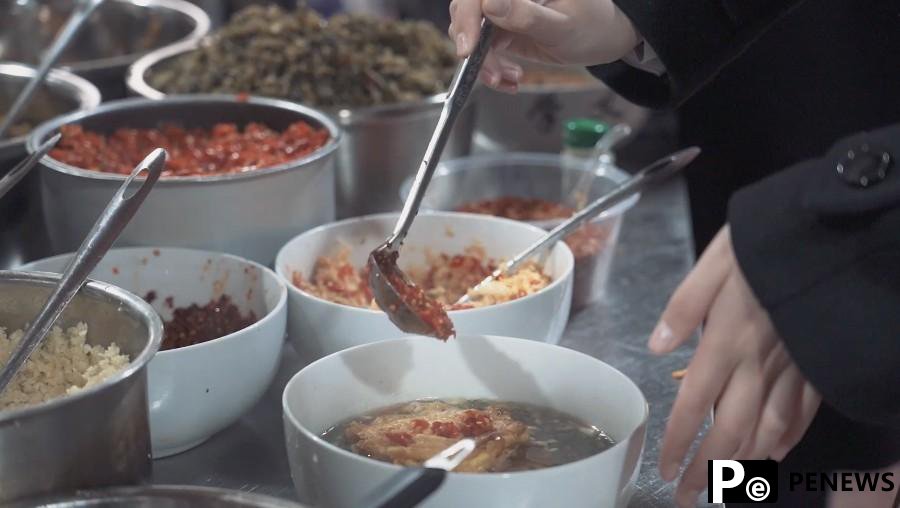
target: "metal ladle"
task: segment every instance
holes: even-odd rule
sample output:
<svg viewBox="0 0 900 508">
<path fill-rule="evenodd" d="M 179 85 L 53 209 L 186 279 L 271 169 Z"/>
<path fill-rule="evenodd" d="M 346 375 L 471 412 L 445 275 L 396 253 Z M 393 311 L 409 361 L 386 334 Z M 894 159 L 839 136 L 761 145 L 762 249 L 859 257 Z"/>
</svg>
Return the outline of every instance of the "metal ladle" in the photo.
<svg viewBox="0 0 900 508">
<path fill-rule="evenodd" d="M 396 266 L 400 248 L 417 214 L 426 189 L 434 172 L 457 116 L 462 111 L 471 92 L 475 85 L 484 59 L 490 47 L 493 25 L 483 18 L 478 43 L 472 54 L 463 61 L 454 79 L 444 103 L 443 109 L 395 228 L 390 237 L 370 253 L 368 260 L 369 284 L 376 302 L 398 328 L 404 332 L 434 336 L 445 340 L 454 334 L 452 324 L 441 305 L 428 297 Z M 429 311 L 435 319 L 426 321 L 422 316 Z"/>
<path fill-rule="evenodd" d="M 0 140 L 4 137 L 8 130 L 18 118 L 31 99 L 40 84 L 46 77 L 65 49 L 89 17 L 104 0 L 80 0 L 68 20 L 50 47 L 45 53 L 35 73 L 17 97 L 14 103 L 0 123 Z"/>
<path fill-rule="evenodd" d="M 371 508 L 410 508 L 418 505 L 440 487 L 446 477 L 447 473 L 453 470 L 458 466 L 474 451 L 476 444 L 473 439 L 466 438 L 447 448 L 424 463 L 422 468 L 408 468 L 398 473 L 374 490 L 367 500 L 359 505 Z"/>
<path fill-rule="evenodd" d="M 0 396 L 33 352 L 40 344 L 64 309 L 82 286 L 90 273 L 112 245 L 130 221 L 160 176 L 166 159 L 166 152 L 158 147 L 135 168 L 116 193 L 91 230 L 61 277 L 60 282 L 26 332 L 0 373 Z M 144 181 L 138 189 L 126 195 L 130 184 L 143 172 L 147 173 Z"/>
<path fill-rule="evenodd" d="M 45 142 L 33 153 L 18 164 L 0 180 L 0 199 L 25 177 L 41 158 L 49 152 L 57 143 L 61 137 L 61 134 L 56 134 Z"/>
<path fill-rule="evenodd" d="M 470 301 L 470 293 L 501 277 L 513 274 L 527 260 L 537 253 L 551 246 L 577 229 L 586 222 L 651 184 L 658 183 L 680 171 L 700 154 L 698 146 L 684 149 L 654 162 L 583 209 L 556 227 L 522 252 L 503 264 L 457 301 L 456 305 L 465 304 Z"/>
</svg>

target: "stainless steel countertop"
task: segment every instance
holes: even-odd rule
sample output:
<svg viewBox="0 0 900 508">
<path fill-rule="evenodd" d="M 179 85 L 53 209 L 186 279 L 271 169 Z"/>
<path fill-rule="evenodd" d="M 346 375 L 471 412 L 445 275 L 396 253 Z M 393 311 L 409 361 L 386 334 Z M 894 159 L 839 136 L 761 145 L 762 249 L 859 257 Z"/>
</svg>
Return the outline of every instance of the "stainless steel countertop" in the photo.
<svg viewBox="0 0 900 508">
<path fill-rule="evenodd" d="M 636 207 L 626 215 L 605 301 L 572 317 L 561 345 L 592 355 L 620 369 L 640 386 L 650 403 L 650 419 L 639 489 L 630 506 L 643 508 L 671 507 L 673 487 L 661 481 L 656 467 L 658 450 L 667 416 L 679 384 L 671 377 L 672 371 L 685 368 L 693 348 L 687 348 L 667 357 L 655 357 L 646 350 L 645 343 L 668 297 L 689 269 L 693 261 L 685 187 L 680 180 L 644 195 Z M 304 365 L 290 345 L 286 345 L 281 367 L 274 382 L 258 405 L 238 422 L 197 448 L 176 456 L 155 461 L 153 482 L 163 484 L 189 484 L 230 488 L 294 499 L 294 492 L 284 449 L 280 399 L 284 384 Z"/>
</svg>

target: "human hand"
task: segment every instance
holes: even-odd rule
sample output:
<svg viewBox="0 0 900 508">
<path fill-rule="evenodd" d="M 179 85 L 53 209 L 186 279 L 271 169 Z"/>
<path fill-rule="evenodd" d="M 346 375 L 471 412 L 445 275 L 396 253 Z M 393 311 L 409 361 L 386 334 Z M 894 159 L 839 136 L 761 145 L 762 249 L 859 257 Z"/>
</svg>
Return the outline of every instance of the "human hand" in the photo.
<svg viewBox="0 0 900 508">
<path fill-rule="evenodd" d="M 505 91 L 515 91 L 523 72 L 521 66 L 511 60 L 510 55 L 544 63 L 560 64 L 594 65 L 615 61 L 628 54 L 639 42 L 637 33 L 628 18 L 609 0 L 453 0 L 450 6 L 451 20 L 449 32 L 457 47 L 459 57 L 467 57 L 477 44 L 482 16 L 488 18 L 496 27 L 491 51 L 486 58 L 482 68 L 481 79 L 490 86 Z"/>
<path fill-rule="evenodd" d="M 695 506 L 698 494 L 706 487 L 708 459 L 756 460 L 770 458 L 780 461 L 802 438 L 818 409 L 821 397 L 795 365 L 773 325 L 746 282 L 734 255 L 728 226 L 721 230 L 702 256 L 697 265 L 674 293 L 650 339 L 649 346 L 654 353 L 663 354 L 670 352 L 685 342 L 705 320 L 705 325 L 698 347 L 684 377 L 667 425 L 659 461 L 662 478 L 667 481 L 674 481 L 690 447 L 712 407 L 716 408 L 714 422 L 683 474 L 675 496 L 678 505 L 684 507 Z"/>
</svg>

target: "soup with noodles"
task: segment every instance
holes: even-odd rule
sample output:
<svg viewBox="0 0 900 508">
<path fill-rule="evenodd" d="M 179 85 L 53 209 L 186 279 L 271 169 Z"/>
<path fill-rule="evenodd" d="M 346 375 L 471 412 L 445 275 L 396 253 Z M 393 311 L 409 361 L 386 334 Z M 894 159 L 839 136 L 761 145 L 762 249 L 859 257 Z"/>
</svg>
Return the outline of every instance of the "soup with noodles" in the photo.
<svg viewBox="0 0 900 508">
<path fill-rule="evenodd" d="M 612 447 L 616 443 L 600 429 L 571 415 L 544 406 L 488 400 L 419 400 L 387 407 L 337 424 L 322 434 L 323 439 L 342 448 L 367 457 L 404 466 L 420 466 L 427 460 L 463 438 L 473 438 L 477 447 L 454 471 L 472 473 L 494 473 L 533 470 L 561 465 L 584 459 Z"/>
</svg>

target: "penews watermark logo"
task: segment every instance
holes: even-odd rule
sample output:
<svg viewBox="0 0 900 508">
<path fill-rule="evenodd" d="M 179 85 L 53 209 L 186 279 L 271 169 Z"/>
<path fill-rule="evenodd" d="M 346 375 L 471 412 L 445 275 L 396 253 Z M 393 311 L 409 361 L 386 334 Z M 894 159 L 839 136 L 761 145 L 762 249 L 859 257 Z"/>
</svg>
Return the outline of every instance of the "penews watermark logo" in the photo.
<svg viewBox="0 0 900 508">
<path fill-rule="evenodd" d="M 778 465 L 775 461 L 767 460 L 748 461 L 722 460 L 710 460 L 708 472 L 709 502 L 714 503 L 774 503 L 778 498 Z"/>
<path fill-rule="evenodd" d="M 750 461 L 720 460 L 710 460 L 708 466 L 708 500 L 712 503 L 773 503 L 778 500 L 779 466 L 775 461 L 767 460 Z M 819 491 L 838 492 L 893 492 L 898 485 L 893 472 L 802 472 L 786 471 L 782 477 L 785 488 L 790 492 L 815 492 Z"/>
</svg>

